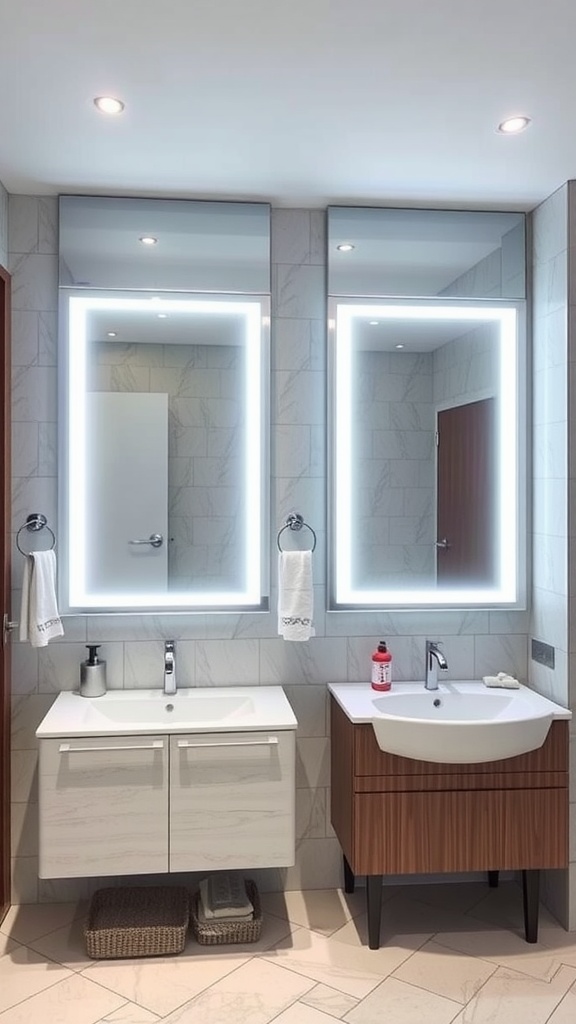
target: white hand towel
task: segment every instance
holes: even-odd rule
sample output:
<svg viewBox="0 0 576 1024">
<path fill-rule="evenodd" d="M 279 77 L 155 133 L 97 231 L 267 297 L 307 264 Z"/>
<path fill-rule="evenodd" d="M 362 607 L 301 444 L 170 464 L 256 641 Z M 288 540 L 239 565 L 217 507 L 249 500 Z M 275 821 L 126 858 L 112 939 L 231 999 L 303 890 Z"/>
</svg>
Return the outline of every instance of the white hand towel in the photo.
<svg viewBox="0 0 576 1024">
<path fill-rule="evenodd" d="M 63 635 L 64 631 L 58 610 L 55 585 L 56 581 L 56 558 L 53 550 L 30 553 L 26 558 L 23 577 L 20 625 L 20 641 L 29 641 L 32 647 L 46 647 L 50 639 Z"/>
<path fill-rule="evenodd" d="M 315 635 L 313 624 L 313 599 L 312 554 L 311 550 L 281 552 L 279 557 L 278 576 L 278 632 L 285 640 L 296 641 L 304 641 Z"/>
</svg>

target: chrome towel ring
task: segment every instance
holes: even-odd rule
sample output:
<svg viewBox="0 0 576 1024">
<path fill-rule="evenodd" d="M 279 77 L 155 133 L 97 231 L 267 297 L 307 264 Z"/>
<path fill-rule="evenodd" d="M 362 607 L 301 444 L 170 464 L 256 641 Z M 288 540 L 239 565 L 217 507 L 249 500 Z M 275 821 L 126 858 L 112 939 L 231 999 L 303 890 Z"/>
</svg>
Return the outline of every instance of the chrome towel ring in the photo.
<svg viewBox="0 0 576 1024">
<path fill-rule="evenodd" d="M 23 549 L 20 544 L 20 538 L 22 531 L 26 530 L 29 532 L 37 532 L 43 529 L 47 530 L 51 538 L 50 548 L 45 550 L 53 550 L 56 545 L 56 539 L 54 533 L 47 523 L 47 517 L 41 513 L 34 513 L 27 516 L 26 522 L 18 529 L 16 536 L 16 545 L 19 551 L 26 557 L 32 553 Z"/>
<path fill-rule="evenodd" d="M 277 537 L 277 543 L 278 549 L 281 553 L 283 550 L 280 541 L 281 536 L 285 530 L 289 529 L 293 531 L 299 531 L 304 527 L 311 532 L 313 539 L 312 552 L 315 550 L 317 541 L 316 533 L 310 525 L 305 522 L 303 516 L 298 513 L 291 513 L 287 518 L 284 526 L 279 531 Z"/>
</svg>

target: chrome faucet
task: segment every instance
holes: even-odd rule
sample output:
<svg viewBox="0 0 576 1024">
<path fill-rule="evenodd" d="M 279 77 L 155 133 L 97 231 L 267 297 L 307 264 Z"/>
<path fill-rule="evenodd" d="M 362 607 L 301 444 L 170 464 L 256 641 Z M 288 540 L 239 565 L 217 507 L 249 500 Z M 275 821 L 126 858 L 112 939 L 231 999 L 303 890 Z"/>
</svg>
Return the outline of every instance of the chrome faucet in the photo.
<svg viewBox="0 0 576 1024">
<path fill-rule="evenodd" d="M 436 690 L 438 687 L 438 669 L 447 670 L 448 664 L 444 655 L 440 648 L 442 644 L 438 641 L 434 641 L 426 640 L 426 657 L 425 680 L 425 688 L 429 690 Z"/>
<path fill-rule="evenodd" d="M 174 695 L 177 691 L 175 663 L 175 641 L 165 641 L 164 650 L 164 694 L 169 695 Z"/>
</svg>

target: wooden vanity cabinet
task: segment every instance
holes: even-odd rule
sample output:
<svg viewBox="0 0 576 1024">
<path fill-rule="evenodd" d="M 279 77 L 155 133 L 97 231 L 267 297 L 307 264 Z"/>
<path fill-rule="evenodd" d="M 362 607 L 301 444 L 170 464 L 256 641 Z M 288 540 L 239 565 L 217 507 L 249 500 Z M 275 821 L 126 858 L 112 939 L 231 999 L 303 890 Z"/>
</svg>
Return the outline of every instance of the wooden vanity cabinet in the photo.
<svg viewBox="0 0 576 1024">
<path fill-rule="evenodd" d="M 377 948 L 380 925 L 380 888 L 383 875 L 512 870 L 524 871 L 524 893 L 528 941 L 536 941 L 538 890 L 538 869 L 567 867 L 568 859 L 568 721 L 553 721 L 543 747 L 517 757 L 478 764 L 441 764 L 403 758 L 380 750 L 371 724 L 353 724 L 331 695 L 331 820 L 344 854 L 347 889 L 356 874 L 366 875 L 369 904 L 370 947 Z"/>
</svg>

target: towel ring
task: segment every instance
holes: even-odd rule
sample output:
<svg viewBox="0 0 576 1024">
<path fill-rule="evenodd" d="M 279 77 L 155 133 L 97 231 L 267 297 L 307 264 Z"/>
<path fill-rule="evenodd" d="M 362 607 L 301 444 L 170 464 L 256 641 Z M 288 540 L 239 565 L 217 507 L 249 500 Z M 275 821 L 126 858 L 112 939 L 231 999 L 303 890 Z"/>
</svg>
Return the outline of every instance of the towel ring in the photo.
<svg viewBox="0 0 576 1024">
<path fill-rule="evenodd" d="M 308 529 L 311 533 L 313 538 L 312 553 L 315 550 L 317 541 L 316 533 L 311 526 L 305 522 L 303 516 L 298 513 L 291 513 L 287 518 L 284 526 L 279 531 L 277 537 L 277 543 L 278 549 L 281 553 L 283 550 L 280 541 L 282 533 L 287 529 L 294 531 L 300 531 L 304 527 Z"/>
<path fill-rule="evenodd" d="M 54 550 L 56 543 L 55 535 L 51 528 L 47 525 L 47 519 L 45 515 L 41 513 L 28 515 L 25 523 L 18 530 L 16 536 L 16 545 L 21 554 L 26 557 L 32 553 L 23 549 L 19 543 L 20 536 L 23 530 L 30 532 L 37 532 L 45 528 L 51 536 L 51 545 L 47 550 Z"/>
</svg>

